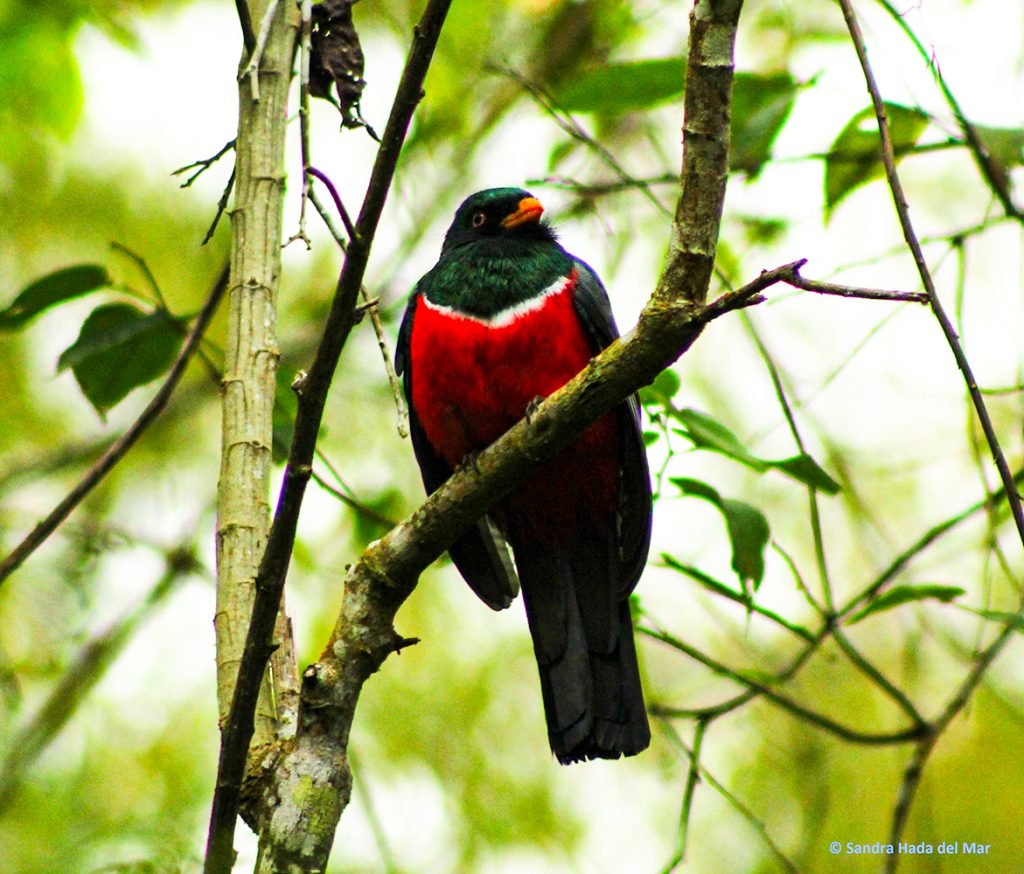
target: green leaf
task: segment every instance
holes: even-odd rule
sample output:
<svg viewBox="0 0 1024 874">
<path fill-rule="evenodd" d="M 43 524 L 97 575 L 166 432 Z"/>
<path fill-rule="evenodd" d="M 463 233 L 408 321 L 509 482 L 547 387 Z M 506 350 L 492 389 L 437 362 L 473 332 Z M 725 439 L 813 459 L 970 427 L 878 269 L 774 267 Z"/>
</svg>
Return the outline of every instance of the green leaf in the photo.
<svg viewBox="0 0 1024 874">
<path fill-rule="evenodd" d="M 647 108 L 677 97 L 684 92 L 686 58 L 672 57 L 660 59 L 648 59 L 607 64 L 590 70 L 570 81 L 556 93 L 556 103 L 570 112 L 593 112 L 613 115 Z"/>
<path fill-rule="evenodd" d="M 671 477 L 670 482 L 679 488 L 682 493 L 690 496 L 703 498 L 719 507 L 721 499 L 720 493 L 713 487 L 702 481 L 684 477 Z"/>
<path fill-rule="evenodd" d="M 742 581 L 752 581 L 755 589 L 759 587 L 764 575 L 764 553 L 770 538 L 770 529 L 768 521 L 762 512 L 753 506 L 741 501 L 723 498 L 721 505 L 722 512 L 725 517 L 733 551 L 732 566 Z"/>
<path fill-rule="evenodd" d="M 733 458 L 759 471 L 763 471 L 768 465 L 751 454 L 728 428 L 708 415 L 692 408 L 671 411 L 673 416 L 684 427 L 686 436 L 699 448 L 717 452 Z"/>
<path fill-rule="evenodd" d="M 752 582 L 756 591 L 764 577 L 764 553 L 770 537 L 769 523 L 763 513 L 751 505 L 741 501 L 722 497 L 718 491 L 706 483 L 689 478 L 671 478 L 671 482 L 679 488 L 683 494 L 704 499 L 716 506 L 724 517 L 732 548 L 732 567 L 745 587 L 748 582 Z"/>
<path fill-rule="evenodd" d="M 746 174 L 751 179 L 755 178 L 770 158 L 773 144 L 790 114 L 800 85 L 787 73 L 762 74 L 748 73 L 736 73 L 732 98 L 732 122 L 730 148 L 730 169 Z"/>
<path fill-rule="evenodd" d="M 758 472 L 776 469 L 799 481 L 830 495 L 838 493 L 842 488 L 811 456 L 804 454 L 780 460 L 769 460 L 756 457 L 748 450 L 730 429 L 706 414 L 691 408 L 677 409 L 656 393 L 657 379 L 646 396 L 641 392 L 641 399 L 647 402 L 661 403 L 672 418 L 683 426 L 683 430 L 676 432 L 689 439 L 696 448 L 717 452 L 734 459 Z"/>
<path fill-rule="evenodd" d="M 897 607 L 903 604 L 916 601 L 935 599 L 947 603 L 965 593 L 964 589 L 955 586 L 938 584 L 897 586 L 885 592 L 865 607 L 850 620 L 850 624 L 858 622 L 870 615 Z"/>
<path fill-rule="evenodd" d="M 1013 129 L 997 128 L 973 125 L 975 131 L 984 144 L 990 156 L 1006 169 L 1024 165 L 1024 129 L 1019 128 Z"/>
<path fill-rule="evenodd" d="M 829 495 L 837 494 L 841 490 L 841 486 L 810 456 L 806 454 L 801 454 L 790 458 L 768 462 L 769 466 L 785 473 L 797 480 Z"/>
<path fill-rule="evenodd" d="M 826 213 L 830 214 L 841 200 L 856 188 L 885 174 L 881 158 L 881 141 L 873 108 L 869 107 L 853 116 L 833 143 L 825 162 L 825 187 Z M 914 146 L 928 124 L 928 116 L 920 110 L 891 103 L 885 103 L 894 150 L 897 157 Z"/>
<path fill-rule="evenodd" d="M 8 307 L 0 311 L 0 330 L 10 330 L 19 328 L 44 311 L 60 303 L 109 286 L 111 280 L 104 266 L 93 264 L 81 264 L 56 271 L 36 280 L 22 290 Z"/>
<path fill-rule="evenodd" d="M 130 304 L 116 303 L 98 307 L 86 319 L 76 341 L 62 353 L 58 362 L 58 372 L 70 368 L 87 399 L 102 414 L 122 400 L 129 392 L 161 375 L 173 361 L 183 339 L 182 334 L 172 316 L 163 310 L 147 313 Z"/>
<path fill-rule="evenodd" d="M 77 11 L 70 8 L 63 14 L 40 14 L 40 10 L 24 6 L 24 13 L 14 4 L 5 4 L 0 17 L 3 21 L 0 42 L 0 106 L 5 110 L 4 121 L 9 123 L 1 134 L 4 145 L 8 145 L 8 135 L 44 130 L 66 141 L 71 136 L 79 120 L 83 104 L 83 90 L 73 43 L 78 29 L 72 21 Z M 32 138 L 20 147 L 38 146 Z M 11 156 L 0 152 L 0 163 L 5 161 Z"/>
<path fill-rule="evenodd" d="M 1012 182 L 1009 171 L 1016 166 L 1024 165 L 1024 129 L 1012 129 L 994 128 L 974 125 L 974 130 L 982 141 L 994 165 L 994 172 L 1000 185 L 1008 191 L 1012 190 Z"/>
<path fill-rule="evenodd" d="M 651 385 L 642 387 L 640 391 L 641 402 L 645 404 L 658 404 L 664 406 L 678 392 L 681 383 L 677 374 L 669 368 L 660 372 Z"/>
</svg>

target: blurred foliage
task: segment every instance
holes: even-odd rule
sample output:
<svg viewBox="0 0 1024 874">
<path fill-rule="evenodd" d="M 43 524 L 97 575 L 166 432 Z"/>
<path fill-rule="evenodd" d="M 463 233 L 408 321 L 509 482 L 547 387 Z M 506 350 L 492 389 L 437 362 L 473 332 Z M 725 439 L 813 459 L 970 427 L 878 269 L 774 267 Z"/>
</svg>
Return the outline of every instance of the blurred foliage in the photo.
<svg viewBox="0 0 1024 874">
<path fill-rule="evenodd" d="M 965 415 L 961 382 L 924 308 L 771 291 L 769 303 L 709 327 L 679 365 L 642 392 L 658 503 L 652 564 L 638 592 L 642 639 L 648 698 L 658 714 L 653 750 L 633 760 L 560 769 L 548 758 L 534 667 L 519 607 L 494 616 L 475 601 L 445 562 L 428 574 L 398 619 L 400 633 L 421 637 L 368 684 L 354 731 L 357 795 L 340 828 L 332 871 L 660 871 L 674 856 L 696 724 L 704 728 L 686 845 L 687 871 L 833 870 L 829 841 L 885 841 L 911 746 L 876 741 L 912 723 L 910 709 L 934 719 L 1002 627 L 1020 628 L 1021 557 L 976 430 Z M 12 747 L 113 626 L 133 611 L 176 555 L 198 553 L 165 599 L 147 606 L 124 652 L 87 688 L 0 808 L 4 872 L 194 871 L 201 849 L 216 758 L 212 636 L 212 536 L 219 439 L 217 377 L 223 333 L 222 313 L 163 417 L 52 539 L 0 588 L 0 767 L 18 759 Z M 161 28 L 176 14 L 225 32 L 224 52 L 240 49 L 231 11 L 195 3 L 0 2 L 0 414 L 6 424 L 0 466 L 0 555 L 6 555 L 142 409 L 227 256 L 227 228 L 201 249 L 230 159 L 186 192 L 141 147 L 104 163 L 82 131 L 91 75 L 76 42 L 85 28 L 147 59 L 138 26 Z M 505 0 L 454 6 L 417 114 L 367 282 L 393 335 L 409 285 L 432 263 L 451 209 L 469 192 L 523 173 L 560 223 L 568 246 L 601 270 L 625 327 L 654 284 L 676 192 L 686 14 L 676 3 Z M 811 257 L 805 275 L 885 288 L 915 288 L 880 176 L 877 132 L 834 4 L 748 3 L 735 90 L 731 179 L 715 294 L 795 257 Z M 902 174 L 943 296 L 950 298 L 1014 470 L 1022 464 L 1019 227 L 999 214 L 953 114 L 934 88 L 934 73 L 879 12 L 870 34 L 901 74 L 884 80 Z M 375 338 L 364 324 L 345 352 L 325 421 L 317 473 L 330 488 L 310 489 L 287 590 L 303 662 L 315 659 L 333 624 L 346 563 L 421 498 L 409 443 L 400 440 Z M 1009 664 L 1021 653 L 1017 634 L 928 760 L 906 833 L 908 841 L 989 841 L 988 870 L 1016 865 L 1024 690 Z M 340 261 L 332 241 L 311 223 L 313 253 L 286 248 L 275 459 L 290 435 L 292 375 L 308 364 Z M 368 58 L 363 110 L 381 130 L 388 59 L 403 57 L 419 2 L 358 3 L 353 14 Z M 963 106 L 1018 200 L 1024 124 L 1005 87 L 1000 113 Z M 364 179 L 374 150 L 363 132 L 338 132 L 336 113 L 313 131 L 315 161 L 342 155 L 336 178 Z M 943 0 L 944 14 L 981 16 L 998 32 L 1011 28 L 995 0 Z M 879 870 L 879 857 L 841 857 L 843 870 Z M 999 59 L 1019 77 L 1020 38 Z M 904 860 L 901 871 L 930 871 L 934 858 Z M 285 227 L 297 223 L 297 200 L 290 190 Z M 220 126 L 208 132 L 210 155 L 225 139 Z"/>
</svg>

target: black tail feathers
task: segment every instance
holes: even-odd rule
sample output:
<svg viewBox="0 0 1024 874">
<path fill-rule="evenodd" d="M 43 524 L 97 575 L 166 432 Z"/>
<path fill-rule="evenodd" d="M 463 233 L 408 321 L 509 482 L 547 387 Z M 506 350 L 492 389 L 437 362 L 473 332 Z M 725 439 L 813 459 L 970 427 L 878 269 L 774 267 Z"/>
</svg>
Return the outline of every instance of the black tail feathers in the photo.
<svg viewBox="0 0 1024 874">
<path fill-rule="evenodd" d="M 603 550 L 593 542 L 585 556 L 516 545 L 514 551 L 539 670 L 550 745 L 559 762 L 565 764 L 597 758 L 614 758 L 638 754 L 650 744 L 650 731 L 644 704 L 628 601 L 619 596 L 614 575 L 615 561 L 595 561 Z"/>
</svg>

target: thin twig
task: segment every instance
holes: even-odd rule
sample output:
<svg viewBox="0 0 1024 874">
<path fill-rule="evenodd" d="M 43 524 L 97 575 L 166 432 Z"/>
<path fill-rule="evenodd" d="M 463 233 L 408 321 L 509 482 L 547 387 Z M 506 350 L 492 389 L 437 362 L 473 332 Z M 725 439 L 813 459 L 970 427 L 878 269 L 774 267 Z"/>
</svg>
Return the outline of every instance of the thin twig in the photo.
<svg viewBox="0 0 1024 874">
<path fill-rule="evenodd" d="M 360 515 L 387 530 L 395 526 L 396 521 L 382 514 L 327 482 L 319 473 L 314 470 L 311 475 L 313 480 L 323 489 L 342 503 L 356 511 Z"/>
<path fill-rule="evenodd" d="M 939 739 L 953 719 L 961 712 L 980 683 L 988 669 L 1005 646 L 1017 631 L 1016 625 L 1008 624 L 985 650 L 978 655 L 972 669 L 940 715 L 929 727 L 929 732 L 918 742 L 913 755 L 905 770 L 893 812 L 889 841 L 897 845 L 902 837 L 917 789 L 923 776 L 925 765 Z M 891 874 L 897 870 L 899 855 L 886 858 L 885 871 Z"/>
<path fill-rule="evenodd" d="M 789 713 L 850 742 L 869 745 L 882 745 L 912 742 L 921 738 L 923 730 L 921 725 L 913 725 L 899 731 L 870 733 L 849 727 L 809 709 L 802 704 L 779 693 L 765 683 L 735 670 L 716 660 L 678 638 L 666 632 L 638 626 L 637 631 L 666 644 L 704 665 L 714 672 L 730 679 L 756 692 Z M 655 715 L 674 716 L 691 715 L 691 712 L 665 706 L 658 706 L 650 708 Z"/>
<path fill-rule="evenodd" d="M 300 129 L 300 150 L 302 169 L 302 185 L 300 205 L 299 226 L 297 233 L 288 240 L 285 245 L 299 238 L 305 242 L 308 251 L 311 247 L 311 242 L 306 231 L 306 210 L 311 186 L 308 171 L 311 161 L 310 132 L 310 106 L 309 95 L 312 21 L 311 20 L 311 0 L 301 0 L 300 7 L 301 12 L 300 59 L 300 103 L 299 107 Z"/>
<path fill-rule="evenodd" d="M 235 148 L 236 139 L 232 138 L 216 153 L 210 157 L 205 159 L 201 159 L 174 170 L 170 175 L 175 176 L 180 175 L 194 168 L 199 168 L 180 185 L 181 188 L 186 188 L 191 186 L 194 181 L 229 151 Z"/>
<path fill-rule="evenodd" d="M 960 369 L 1001 479 L 1020 539 L 1024 544 L 1024 510 L 1011 472 L 968 361 L 951 322 L 939 298 L 909 215 L 906 198 L 896 169 L 892 143 L 885 106 L 868 58 L 863 36 L 850 0 L 839 0 L 846 22 L 874 107 L 879 129 L 886 176 L 905 238 L 929 297 L 929 303 Z M 930 734 L 921 740 L 905 773 L 893 813 L 891 836 L 897 843 L 901 837 L 928 759 L 943 731 L 965 705 L 991 663 L 1016 629 L 1008 625 L 976 661 L 974 668 L 941 715 L 932 725 Z M 886 871 L 896 871 L 898 855 L 887 858 Z M 967 122 L 953 103 L 959 121 Z M 972 132 L 968 125 L 964 132 L 971 140 Z M 986 154 L 982 146 L 975 156 Z"/>
<path fill-rule="evenodd" d="M 663 554 L 663 566 L 679 572 L 693 579 L 709 591 L 743 606 L 748 613 L 752 612 L 771 621 L 807 642 L 813 642 L 816 636 L 803 627 L 789 621 L 779 614 L 752 601 L 746 594 L 733 589 L 695 567 L 677 561 L 667 554 Z"/>
<path fill-rule="evenodd" d="M 392 356 L 381 319 L 377 300 L 370 301 L 365 286 L 360 285 L 360 294 L 373 327 L 396 409 L 397 417 L 397 430 L 401 439 L 409 436 L 409 415 L 403 390 L 395 369 Z M 326 184 L 334 200 L 336 208 L 349 231 L 349 240 L 354 235 L 355 231 L 347 212 L 333 184 L 327 176 L 311 167 L 308 172 Z M 335 227 L 330 216 L 319 199 L 315 190 L 311 188 L 309 194 L 310 200 L 321 216 L 328 229 L 343 252 L 347 251 L 347 242 Z"/>
<path fill-rule="evenodd" d="M 206 233 L 202 241 L 201 245 L 206 245 L 212 238 L 223 214 L 226 209 L 234 184 L 236 176 L 236 168 L 233 167 L 218 204 L 217 210 L 211 224 Z"/>
<path fill-rule="evenodd" d="M 251 54 L 255 50 L 256 41 L 247 0 L 235 0 L 236 10 L 238 16 L 243 38 L 244 49 Z"/>
<path fill-rule="evenodd" d="M 853 646 L 837 623 L 833 628 L 833 637 L 854 666 L 867 676 L 883 691 L 891 697 L 918 726 L 924 725 L 924 719 L 905 693 L 901 690 Z M 744 323 L 752 337 L 770 376 L 778 402 L 800 453 L 806 455 L 806 448 L 779 369 L 766 345 L 750 319 L 745 317 Z M 826 615 L 834 615 L 835 605 L 825 553 L 825 548 L 817 490 L 812 486 L 808 486 L 809 507 L 816 559 L 823 592 Z"/>
<path fill-rule="evenodd" d="M 271 0 L 264 14 L 254 48 L 251 52 L 249 61 L 245 68 L 239 76 L 239 82 L 247 75 L 250 79 L 251 94 L 253 102 L 259 102 L 260 98 L 258 71 L 278 7 L 279 0 Z"/>
<path fill-rule="evenodd" d="M 345 227 L 349 240 L 354 239 L 356 235 L 356 229 L 332 180 L 325 174 L 313 166 L 307 166 L 306 172 L 321 181 L 327 188 L 330 193 L 336 209 Z M 347 251 L 347 245 L 342 237 L 333 231 L 330 223 L 327 219 L 325 214 L 321 209 L 321 214 L 325 219 L 336 240 L 343 251 Z"/>
<path fill-rule="evenodd" d="M 883 589 L 896 579 L 906 568 L 910 562 L 947 533 L 979 512 L 996 506 L 1007 497 L 1005 489 L 1000 489 L 989 496 L 977 501 L 953 516 L 931 527 L 894 559 L 885 570 L 860 592 L 848 600 L 837 612 L 837 619 L 841 621 L 868 604 Z M 1013 478 L 1015 485 L 1024 481 L 1024 468 L 1017 471 Z"/>
<path fill-rule="evenodd" d="M 699 755 L 700 751 L 698 737 L 696 733 L 692 751 L 685 743 L 668 721 L 662 721 L 676 745 L 687 755 L 690 762 L 690 775 L 705 780 L 710 787 L 727 801 L 755 830 L 783 869 L 794 874 L 798 874 L 798 868 L 781 850 L 768 833 L 766 824 L 756 816 L 752 810 L 710 773 L 706 767 L 700 763 Z M 671 861 L 661 874 L 667 874 L 676 869 L 683 860 L 682 853 Z"/>
<path fill-rule="evenodd" d="M 598 155 L 610 169 L 614 171 L 626 185 L 640 191 L 658 210 L 664 216 L 671 217 L 672 213 L 654 194 L 644 182 L 634 177 L 622 166 L 614 155 L 586 131 L 572 115 L 558 106 L 557 102 L 542 86 L 511 67 L 499 66 L 494 67 L 495 71 L 501 73 L 517 83 L 546 111 L 561 129 Z M 677 184 L 680 178 L 674 177 Z"/>
<path fill-rule="evenodd" d="M 796 272 L 792 280 L 787 280 L 787 284 L 800 289 L 826 295 L 830 295 L 877 300 L 886 300 L 912 302 L 926 304 L 929 300 L 928 295 L 922 292 L 910 292 L 874 289 L 850 286 L 807 279 Z"/>
<path fill-rule="evenodd" d="M 139 438 L 164 410 L 214 314 L 228 284 L 228 268 L 224 267 L 187 336 L 163 384 L 140 415 L 124 434 L 107 449 L 81 480 L 33 530 L 0 562 L 0 584 L 24 562 L 60 525 L 81 502 L 125 456 Z"/>
<path fill-rule="evenodd" d="M 671 874 L 683 861 L 685 857 L 693 799 L 700 774 L 700 757 L 703 741 L 710 719 L 706 718 L 697 720 L 695 727 L 692 748 L 688 748 L 670 721 L 664 718 L 661 722 L 671 737 L 687 755 L 689 761 L 680 812 L 677 847 L 673 856 L 662 870 L 662 874 Z"/>
<path fill-rule="evenodd" d="M 141 271 L 156 299 L 158 306 L 166 312 L 169 312 L 169 308 L 156 279 L 145 259 L 140 255 L 117 241 L 111 241 L 111 248 L 127 257 L 134 262 Z"/>
<path fill-rule="evenodd" d="M 379 852 L 384 874 L 398 874 L 401 870 L 395 861 L 394 855 L 372 797 L 366 778 L 366 770 L 362 767 L 360 759 L 350 745 L 348 754 L 350 763 L 354 774 L 353 785 L 361 803 Z"/>
</svg>

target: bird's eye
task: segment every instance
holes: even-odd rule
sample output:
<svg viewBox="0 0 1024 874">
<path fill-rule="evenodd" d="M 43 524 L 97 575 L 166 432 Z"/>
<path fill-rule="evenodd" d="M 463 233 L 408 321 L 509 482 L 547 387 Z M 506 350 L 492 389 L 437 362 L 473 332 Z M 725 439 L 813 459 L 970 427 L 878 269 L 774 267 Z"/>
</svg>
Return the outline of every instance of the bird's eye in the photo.
<svg viewBox="0 0 1024 874">
<path fill-rule="evenodd" d="M 472 215 L 471 222 L 473 228 L 481 228 L 487 221 L 487 217 L 485 213 L 481 211 L 477 211 Z"/>
</svg>

